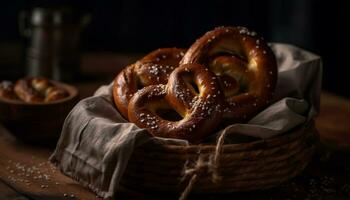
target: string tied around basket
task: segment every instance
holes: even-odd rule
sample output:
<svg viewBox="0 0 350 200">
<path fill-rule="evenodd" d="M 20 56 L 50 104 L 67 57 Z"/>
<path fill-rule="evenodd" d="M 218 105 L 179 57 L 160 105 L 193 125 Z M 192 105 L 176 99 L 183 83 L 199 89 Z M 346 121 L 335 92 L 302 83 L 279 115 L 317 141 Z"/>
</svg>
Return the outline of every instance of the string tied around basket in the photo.
<svg viewBox="0 0 350 200">
<path fill-rule="evenodd" d="M 215 150 L 213 153 L 208 156 L 199 153 L 198 159 L 196 160 L 194 164 L 190 165 L 189 164 L 188 160 L 185 165 L 183 173 L 182 181 L 186 180 L 190 178 L 188 183 L 186 187 L 182 193 L 179 199 L 179 200 L 183 200 L 187 199 L 188 196 L 201 175 L 208 174 L 211 176 L 211 180 L 213 183 L 217 183 L 221 181 L 222 177 L 220 176 L 218 172 L 219 162 L 222 152 L 222 148 L 224 143 L 224 140 L 226 135 L 226 131 L 224 131 L 217 140 Z"/>
</svg>

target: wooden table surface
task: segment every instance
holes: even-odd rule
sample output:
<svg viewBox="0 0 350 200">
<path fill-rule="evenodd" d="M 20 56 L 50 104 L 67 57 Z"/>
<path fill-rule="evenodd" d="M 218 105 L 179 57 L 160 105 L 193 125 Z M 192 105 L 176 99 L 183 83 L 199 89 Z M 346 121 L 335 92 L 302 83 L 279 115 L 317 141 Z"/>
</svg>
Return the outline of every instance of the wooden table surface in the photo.
<svg viewBox="0 0 350 200">
<path fill-rule="evenodd" d="M 331 149 L 324 147 L 322 153 L 316 157 L 303 173 L 291 181 L 280 186 L 266 191 L 259 191 L 209 196 L 207 195 L 200 198 L 207 199 L 300 199 L 334 199 L 339 200 L 350 199 L 350 100 L 323 91 L 321 99 L 321 111 L 316 121 L 316 125 L 322 137 L 322 139 Z M 14 137 L 0 124 L 0 200 L 26 200 L 30 199 L 41 200 L 79 199 L 88 200 L 99 199 L 96 195 L 73 180 L 63 175 L 58 171 L 47 161 L 53 150 L 53 147 L 40 147 L 22 143 Z M 94 59 L 85 61 L 85 71 L 88 75 L 96 65 L 102 65 L 109 70 L 117 65 L 122 66 L 135 60 L 138 57 L 126 57 L 121 64 L 118 59 L 112 62 L 104 62 L 105 56 L 100 58 L 97 54 Z M 108 83 L 113 76 L 113 72 L 106 80 L 95 82 L 88 82 L 76 84 L 81 94 L 82 98 L 92 95 L 95 90 L 102 84 Z M 136 199 L 142 197 L 137 195 L 124 192 L 120 199 Z M 100 68 L 99 76 L 104 76 L 105 72 Z M 335 142 L 335 138 L 344 138 L 342 140 Z M 112 55 L 111 58 L 116 59 Z"/>
</svg>

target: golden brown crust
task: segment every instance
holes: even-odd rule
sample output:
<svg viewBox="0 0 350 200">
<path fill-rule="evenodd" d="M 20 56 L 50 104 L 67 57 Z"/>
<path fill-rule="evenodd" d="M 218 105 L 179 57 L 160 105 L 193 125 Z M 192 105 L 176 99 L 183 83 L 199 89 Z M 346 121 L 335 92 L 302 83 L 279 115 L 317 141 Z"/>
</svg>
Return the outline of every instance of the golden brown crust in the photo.
<svg viewBox="0 0 350 200">
<path fill-rule="evenodd" d="M 225 118 L 232 122 L 241 122 L 247 120 L 266 107 L 272 97 L 275 88 L 277 77 L 277 67 L 275 58 L 273 53 L 265 41 L 254 32 L 251 32 L 247 29 L 243 27 L 219 27 L 207 33 L 196 41 L 188 50 L 180 63 L 182 64 L 189 63 L 197 63 L 205 65 L 219 77 L 226 98 Z"/>
<path fill-rule="evenodd" d="M 114 102 L 118 109 L 125 118 L 128 118 L 128 112 L 127 110 L 129 102 L 132 96 L 140 89 L 146 86 L 160 84 L 166 84 L 169 76 L 172 71 L 177 67 L 185 52 L 185 49 L 173 48 L 161 48 L 163 49 L 158 49 L 148 54 L 140 60 L 133 64 L 128 66 L 117 75 L 114 81 L 113 92 Z"/>
<path fill-rule="evenodd" d="M 14 90 L 19 99 L 25 102 L 30 103 L 36 103 L 51 102 L 59 100 L 65 98 L 69 96 L 69 93 L 64 89 L 56 86 L 48 79 L 44 78 L 40 78 L 26 77 L 28 78 L 21 79 L 17 81 L 14 87 Z"/>
<path fill-rule="evenodd" d="M 137 90 L 138 89 L 137 84 L 137 80 L 135 76 L 134 75 L 134 65 L 130 65 L 124 69 L 118 74 L 114 80 L 113 89 L 113 96 L 114 102 L 118 109 L 121 114 L 127 119 L 127 116 L 128 110 L 127 110 L 129 102 L 131 98 Z"/>
<path fill-rule="evenodd" d="M 129 66 L 118 74 L 114 81 L 113 92 L 114 101 L 122 115 L 141 128 L 145 128 L 154 136 L 184 139 L 192 143 L 199 142 L 216 129 L 221 121 L 222 117 L 230 123 L 244 122 L 266 107 L 272 98 L 277 78 L 277 68 L 274 54 L 262 38 L 242 27 L 220 27 L 207 33 L 192 45 L 180 61 L 181 53 L 173 54 L 174 49 L 162 49 L 152 52 L 139 61 Z M 185 50 L 176 49 L 181 52 Z"/>
<path fill-rule="evenodd" d="M 218 81 L 215 75 L 203 66 L 198 64 L 186 64 L 175 69 L 171 74 L 167 85 L 154 85 L 146 87 L 136 93 L 131 100 L 128 107 L 128 116 L 130 121 L 142 128 L 146 128 L 152 135 L 156 136 L 181 139 L 185 139 L 192 143 L 199 142 L 216 129 L 222 117 L 223 95 Z M 176 112 L 181 117 L 178 119 L 170 120 L 158 113 L 159 110 L 171 110 Z"/>
</svg>

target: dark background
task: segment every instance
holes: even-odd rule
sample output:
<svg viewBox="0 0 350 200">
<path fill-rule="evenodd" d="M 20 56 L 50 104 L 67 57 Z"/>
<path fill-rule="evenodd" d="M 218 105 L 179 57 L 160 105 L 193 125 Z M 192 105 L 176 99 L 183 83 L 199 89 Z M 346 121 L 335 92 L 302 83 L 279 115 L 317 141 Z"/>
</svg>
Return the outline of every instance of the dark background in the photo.
<svg viewBox="0 0 350 200">
<path fill-rule="evenodd" d="M 345 16 L 346 5 L 345 0 L 333 1 L 303 0 L 267 0 L 223 1 L 217 0 L 209 1 L 188 1 L 184 0 L 168 1 L 115 0 L 97 1 L 27 1 L 13 0 L 0 3 L 0 79 L 11 77 L 16 71 L 22 69 L 18 61 L 22 58 L 22 54 L 16 54 L 18 49 L 23 49 L 23 44 L 18 29 L 17 21 L 19 10 L 29 9 L 35 6 L 51 4 L 68 4 L 74 7 L 78 13 L 90 13 L 92 17 L 89 25 L 82 34 L 81 52 L 108 52 L 131 53 L 144 53 L 160 47 L 187 47 L 197 38 L 207 31 L 217 26 L 226 25 L 236 25 L 245 26 L 256 31 L 270 42 L 280 42 L 293 44 L 322 56 L 324 65 L 323 82 L 323 89 L 345 96 L 350 97 L 350 92 L 347 72 L 348 64 L 344 61 L 349 55 L 345 54 L 348 50 L 348 40 L 345 36 L 345 26 L 349 25 L 348 21 Z"/>
</svg>

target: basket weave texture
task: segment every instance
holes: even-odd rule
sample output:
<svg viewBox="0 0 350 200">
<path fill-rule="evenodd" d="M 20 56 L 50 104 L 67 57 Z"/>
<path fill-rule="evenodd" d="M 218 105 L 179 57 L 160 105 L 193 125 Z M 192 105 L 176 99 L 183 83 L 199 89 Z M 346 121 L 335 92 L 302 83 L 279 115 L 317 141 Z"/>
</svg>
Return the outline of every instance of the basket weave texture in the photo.
<svg viewBox="0 0 350 200">
<path fill-rule="evenodd" d="M 313 123 L 311 125 L 299 127 L 289 132 L 273 138 L 246 143 L 232 144 L 223 144 L 220 150 L 220 156 L 215 167 L 215 174 L 221 178 L 214 180 L 213 173 L 207 166 L 190 175 L 196 175 L 197 179 L 191 190 L 192 193 L 214 193 L 258 190 L 270 188 L 278 185 L 296 176 L 306 167 L 315 151 L 317 143 L 317 132 Z M 182 193 L 184 189 L 188 186 L 191 177 L 184 176 L 184 169 L 198 164 L 199 160 L 206 161 L 210 160 L 217 148 L 216 144 L 212 145 L 205 144 L 184 146 L 148 143 L 134 150 L 126 171 L 120 183 L 128 189 L 140 192 L 155 193 Z"/>
</svg>

